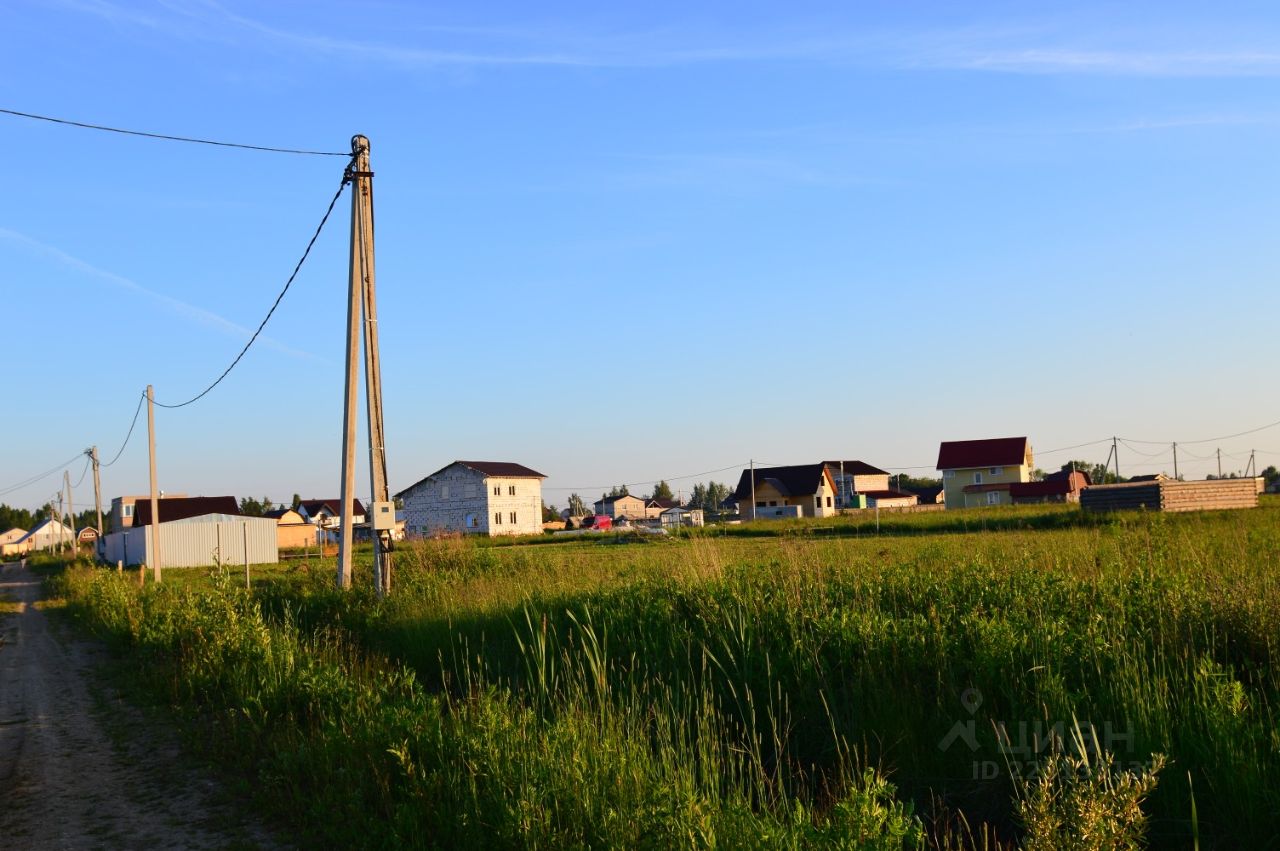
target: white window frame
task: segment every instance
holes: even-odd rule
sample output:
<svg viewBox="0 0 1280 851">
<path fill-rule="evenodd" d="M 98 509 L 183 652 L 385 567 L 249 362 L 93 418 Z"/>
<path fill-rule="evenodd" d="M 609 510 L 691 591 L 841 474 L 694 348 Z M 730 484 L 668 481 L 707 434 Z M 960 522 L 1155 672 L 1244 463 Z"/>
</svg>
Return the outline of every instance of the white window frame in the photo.
<svg viewBox="0 0 1280 851">
<path fill-rule="evenodd" d="M 983 475 L 982 471 L 976 470 L 973 474 L 973 484 L 978 485 L 983 484 Z"/>
<path fill-rule="evenodd" d="M 989 491 L 987 494 L 987 505 L 998 505 L 1000 501 L 999 498 L 999 491 Z"/>
<path fill-rule="evenodd" d="M 1003 471 L 1003 467 L 990 467 L 989 470 L 989 474 L 994 477 L 1001 475 Z"/>
</svg>

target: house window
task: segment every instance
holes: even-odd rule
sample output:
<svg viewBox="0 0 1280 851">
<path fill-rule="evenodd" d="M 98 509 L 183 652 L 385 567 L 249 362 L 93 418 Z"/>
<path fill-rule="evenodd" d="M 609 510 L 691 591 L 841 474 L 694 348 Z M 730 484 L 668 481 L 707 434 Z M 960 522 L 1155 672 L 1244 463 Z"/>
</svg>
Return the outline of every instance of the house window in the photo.
<svg viewBox="0 0 1280 851">
<path fill-rule="evenodd" d="M 757 508 L 761 508 L 766 507 L 766 503 L 763 501 L 758 501 L 757 500 L 756 505 Z"/>
<path fill-rule="evenodd" d="M 517 524 L 517 513 L 513 511 L 509 513 L 509 517 L 510 523 L 514 525 Z"/>
<path fill-rule="evenodd" d="M 981 471 L 975 471 L 973 475 L 973 480 L 974 484 L 983 484 L 983 475 Z"/>
<path fill-rule="evenodd" d="M 495 525 L 502 525 L 502 512 L 495 512 L 494 521 Z"/>
<path fill-rule="evenodd" d="M 478 524 L 478 518 L 473 514 L 467 514 L 465 520 L 465 524 L 467 528 L 477 528 Z"/>
<path fill-rule="evenodd" d="M 441 499 L 449 499 L 450 493 L 449 485 L 445 484 L 441 486 Z"/>
<path fill-rule="evenodd" d="M 1002 467 L 992 467 L 988 469 L 991 476 L 997 476 L 1001 475 L 1002 471 Z"/>
<path fill-rule="evenodd" d="M 501 485 L 495 485 L 493 490 L 494 496 L 501 496 Z"/>
<path fill-rule="evenodd" d="M 998 491 L 991 491 L 987 493 L 987 505 L 998 505 L 1000 501 L 1000 496 Z"/>
<path fill-rule="evenodd" d="M 124 504 L 122 507 L 124 517 L 132 517 L 134 513 L 134 504 Z"/>
<path fill-rule="evenodd" d="M 516 485 L 510 485 L 508 491 L 509 489 L 509 495 L 514 496 L 516 495 Z"/>
<path fill-rule="evenodd" d="M 771 507 L 776 507 L 777 505 L 777 501 L 769 501 L 768 505 Z"/>
<path fill-rule="evenodd" d="M 828 507 L 832 507 L 832 497 L 827 495 L 826 500 L 826 506 Z"/>
</svg>

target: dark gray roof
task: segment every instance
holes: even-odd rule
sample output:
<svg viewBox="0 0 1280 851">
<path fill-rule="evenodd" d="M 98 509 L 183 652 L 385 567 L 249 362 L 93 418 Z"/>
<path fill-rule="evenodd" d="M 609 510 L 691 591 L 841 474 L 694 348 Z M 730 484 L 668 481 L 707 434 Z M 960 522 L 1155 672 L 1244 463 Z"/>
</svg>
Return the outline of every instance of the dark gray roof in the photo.
<svg viewBox="0 0 1280 851">
<path fill-rule="evenodd" d="M 761 468 L 755 468 L 755 484 L 757 488 L 767 482 L 784 495 L 791 496 L 814 494 L 819 490 L 825 471 L 824 463 Z M 738 485 L 733 495 L 736 500 L 750 499 L 752 483 L 751 470 L 747 469 L 742 471 Z"/>
<path fill-rule="evenodd" d="M 844 475 L 889 475 L 887 471 L 880 469 L 860 460 L 826 461 L 822 462 L 832 471 L 833 476 L 839 473 L 843 467 Z"/>
<path fill-rule="evenodd" d="M 487 477 L 520 478 L 532 478 L 545 479 L 546 476 L 523 465 L 512 462 L 466 461 L 459 460 L 451 463 L 398 492 L 395 496 L 400 497 L 419 485 L 454 465 L 459 464 L 474 470 Z"/>
</svg>

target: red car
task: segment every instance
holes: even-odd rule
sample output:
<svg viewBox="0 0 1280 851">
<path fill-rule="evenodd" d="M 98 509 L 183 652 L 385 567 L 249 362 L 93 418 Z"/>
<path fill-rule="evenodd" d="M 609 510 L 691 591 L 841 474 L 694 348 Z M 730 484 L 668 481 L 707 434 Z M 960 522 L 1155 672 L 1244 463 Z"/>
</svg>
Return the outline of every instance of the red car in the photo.
<svg viewBox="0 0 1280 851">
<path fill-rule="evenodd" d="M 586 522 L 583 527 L 598 531 L 607 531 L 613 529 L 613 522 L 612 517 L 608 515 L 599 514 L 588 518 Z"/>
</svg>

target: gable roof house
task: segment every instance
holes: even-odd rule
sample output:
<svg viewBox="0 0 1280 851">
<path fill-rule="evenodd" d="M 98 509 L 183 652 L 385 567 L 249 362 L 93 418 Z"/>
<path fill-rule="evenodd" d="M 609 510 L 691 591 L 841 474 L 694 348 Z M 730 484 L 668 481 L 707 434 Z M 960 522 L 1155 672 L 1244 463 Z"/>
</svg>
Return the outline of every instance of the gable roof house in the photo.
<svg viewBox="0 0 1280 851">
<path fill-rule="evenodd" d="M 1042 481 L 1019 482 L 1010 484 L 1009 493 L 1013 504 L 1032 504 L 1054 502 L 1064 502 L 1079 503 L 1082 490 L 1090 484 L 1089 475 L 1080 471 L 1062 471 L 1044 476 Z"/>
<path fill-rule="evenodd" d="M 541 485 L 544 475 L 520 464 L 511 462 L 455 461 L 396 494 L 403 502 L 406 534 L 422 536 L 448 532 L 489 535 L 541 534 L 542 528 L 542 504 Z"/>
<path fill-rule="evenodd" d="M 913 493 L 900 491 L 890 488 L 890 473 L 859 460 L 823 461 L 837 486 L 836 507 L 841 508 L 893 507 L 907 507 L 916 505 L 918 501 Z"/>
<path fill-rule="evenodd" d="M 342 503 L 340 497 L 330 499 L 314 499 L 301 501 L 297 510 L 300 515 L 309 523 L 328 529 L 333 529 L 339 527 L 341 521 L 340 514 Z M 352 524 L 364 522 L 366 518 L 366 510 L 360 500 L 353 497 L 352 502 Z"/>
<path fill-rule="evenodd" d="M 603 497 L 593 503 L 594 513 L 598 515 L 607 515 L 614 519 L 632 519 L 637 520 L 646 518 L 646 501 L 631 494 L 613 497 Z"/>
<path fill-rule="evenodd" d="M 836 486 L 829 469 L 822 463 L 816 464 L 758 468 L 743 470 L 733 496 L 739 507 L 740 516 L 744 520 L 787 517 L 819 517 L 834 516 L 837 510 L 835 506 Z"/>
<path fill-rule="evenodd" d="M 0 556 L 18 555 L 26 550 L 18 548 L 18 541 L 22 540 L 27 534 L 27 530 L 16 527 L 0 534 Z"/>
<path fill-rule="evenodd" d="M 1011 484 L 1029 482 L 1034 459 L 1027 437 L 1002 438 L 941 442 L 936 469 L 942 471 L 946 505 L 948 509 L 985 505 L 1012 505 Z"/>
<path fill-rule="evenodd" d="M 60 547 L 72 544 L 72 532 L 70 527 L 59 520 L 47 518 L 35 524 L 33 528 L 11 544 L 15 553 L 25 553 L 40 549 Z"/>
</svg>

